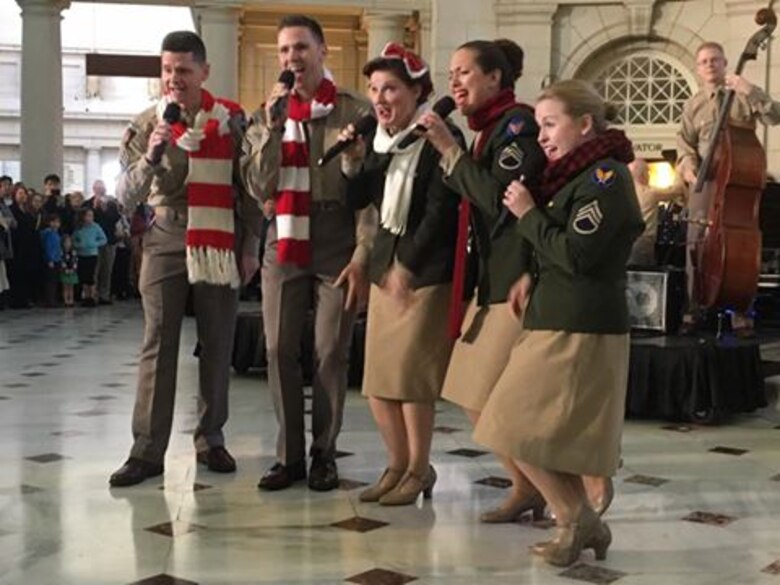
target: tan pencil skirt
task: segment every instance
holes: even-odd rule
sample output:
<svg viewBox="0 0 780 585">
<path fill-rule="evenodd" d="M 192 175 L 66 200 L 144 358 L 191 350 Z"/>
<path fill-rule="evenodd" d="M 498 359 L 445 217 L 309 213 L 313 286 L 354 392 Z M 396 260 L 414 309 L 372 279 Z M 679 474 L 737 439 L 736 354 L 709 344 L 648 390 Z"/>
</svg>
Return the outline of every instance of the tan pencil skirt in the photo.
<svg viewBox="0 0 780 585">
<path fill-rule="evenodd" d="M 455 344 L 442 391 L 442 397 L 468 410 L 480 412 L 508 362 L 512 348 L 523 332 L 522 323 L 512 316 L 507 303 L 499 303 L 480 308 L 473 299 L 465 315 L 461 337 Z"/>
<path fill-rule="evenodd" d="M 575 474 L 613 476 L 618 466 L 627 386 L 630 341 L 628 335 L 604 335 L 543 331 L 527 331 L 520 343 L 514 347 L 508 364 L 486 404 L 474 432 L 474 440 L 494 451 L 541 468 Z"/>
<path fill-rule="evenodd" d="M 447 321 L 451 284 L 424 287 L 413 292 L 413 302 L 404 310 L 383 290 L 375 285 L 371 286 L 367 323 L 364 376 L 362 390 L 363 395 L 391 400 L 433 403 L 439 397 L 453 345 L 447 334 Z"/>
</svg>

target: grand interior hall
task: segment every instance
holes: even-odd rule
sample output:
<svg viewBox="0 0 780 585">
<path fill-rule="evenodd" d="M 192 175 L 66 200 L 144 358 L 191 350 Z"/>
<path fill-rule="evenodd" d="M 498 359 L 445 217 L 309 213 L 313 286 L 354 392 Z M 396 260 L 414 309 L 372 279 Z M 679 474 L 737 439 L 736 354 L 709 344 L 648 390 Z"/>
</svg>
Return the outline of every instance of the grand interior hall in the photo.
<svg viewBox="0 0 780 585">
<path fill-rule="evenodd" d="M 496 457 L 472 439 L 472 425 L 459 406 L 438 400 L 430 461 L 439 476 L 431 495 L 410 506 L 389 507 L 360 501 L 359 494 L 387 467 L 385 447 L 360 386 L 366 321 L 360 317 L 352 339 L 350 381 L 336 455 L 340 480 L 337 490 L 318 493 L 302 482 L 280 491 L 259 491 L 257 482 L 276 459 L 277 419 L 264 365 L 256 282 L 242 295 L 231 370 L 226 445 L 238 463 L 236 473 L 215 473 L 197 462 L 192 436 L 198 421 L 198 337 L 193 317 L 185 317 L 180 341 L 173 429 L 162 474 L 131 487 L 110 488 L 108 478 L 128 456 L 145 314 L 132 282 L 132 247 L 118 253 L 126 279 L 112 282 L 113 299 L 96 306 L 44 306 L 43 290 L 33 290 L 34 305 L 0 310 L 0 585 L 152 585 L 335 584 L 550 585 L 580 583 L 632 585 L 768 585 L 780 583 L 780 187 L 780 127 L 759 125 L 756 134 L 767 156 L 766 184 L 760 204 L 761 268 L 754 305 L 756 335 L 742 340 L 728 331 L 725 312 L 696 337 L 677 336 L 682 300 L 682 268 L 671 261 L 686 244 L 659 229 L 657 252 L 665 265 L 630 271 L 627 291 L 633 327 L 625 424 L 613 503 L 603 516 L 614 538 L 604 561 L 587 549 L 570 568 L 554 568 L 528 549 L 554 537 L 554 518 L 535 519 L 529 514 L 508 523 L 480 523 L 480 515 L 506 499 L 511 483 Z M 41 193 L 48 173 L 60 175 L 62 195 L 81 191 L 89 201 L 95 183 L 102 180 L 111 199 L 120 170 L 119 151 L 129 121 L 160 98 L 160 41 L 171 30 L 197 31 L 206 43 L 211 72 L 205 87 L 254 113 L 278 78 L 277 21 L 291 12 L 312 16 L 322 24 L 329 48 L 326 64 L 340 85 L 365 94 L 362 65 L 393 40 L 418 53 L 429 63 L 437 96 L 447 94 L 449 58 L 467 40 L 509 38 L 521 44 L 527 57 L 516 91 L 518 98 L 532 104 L 543 86 L 568 78 L 584 79 L 617 108 L 616 122 L 651 166 L 651 184 L 663 189 L 673 183 L 676 139 L 685 102 L 699 90 L 695 51 L 705 40 L 722 43 L 730 64 L 736 64 L 748 38 L 759 29 L 755 14 L 772 3 L 761 0 L 306 0 L 159 0 L 94 2 L 83 0 L 3 0 L 0 4 L 0 173 Z M 780 51 L 772 38 L 742 73 L 753 83 L 780 100 Z M 306 422 L 310 431 L 311 389 L 306 387 Z M 466 130 L 462 116 L 451 119 Z"/>
</svg>

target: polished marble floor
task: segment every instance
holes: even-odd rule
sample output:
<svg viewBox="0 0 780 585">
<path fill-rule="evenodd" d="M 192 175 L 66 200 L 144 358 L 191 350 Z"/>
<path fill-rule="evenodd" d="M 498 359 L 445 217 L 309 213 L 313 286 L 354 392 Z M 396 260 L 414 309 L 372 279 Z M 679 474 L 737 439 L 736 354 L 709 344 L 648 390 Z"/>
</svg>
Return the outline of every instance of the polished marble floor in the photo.
<svg viewBox="0 0 780 585">
<path fill-rule="evenodd" d="M 505 492 L 500 465 L 471 442 L 467 421 L 455 408 L 441 402 L 432 460 L 440 475 L 433 499 L 409 508 L 389 509 L 358 502 L 359 486 L 374 479 L 384 464 L 380 441 L 360 393 L 350 391 L 340 445 L 342 489 L 326 494 L 310 492 L 303 486 L 276 493 L 260 493 L 255 486 L 262 471 L 273 461 L 275 422 L 266 383 L 259 374 L 233 378 L 228 440 L 240 466 L 236 475 L 222 476 L 197 468 L 189 434 L 194 422 L 196 364 L 192 354 L 194 323 L 186 322 L 183 338 L 175 427 L 163 477 L 132 488 L 109 491 L 106 478 L 125 459 L 130 443 L 129 419 L 133 403 L 136 355 L 143 325 L 138 305 L 131 303 L 91 309 L 0 312 L 0 583 L 32 585 L 155 585 L 306 584 L 513 584 L 618 583 L 622 585 L 780 584 L 780 410 L 773 406 L 718 427 L 670 425 L 662 421 L 629 421 L 624 436 L 624 466 L 617 479 L 617 498 L 607 517 L 616 539 L 606 562 L 596 562 L 590 553 L 583 554 L 582 563 L 566 571 L 552 568 L 527 553 L 527 546 L 551 534 L 548 527 L 528 523 L 490 526 L 477 523 L 478 512 L 500 501 Z M 778 346 L 765 347 L 766 359 L 780 359 Z"/>
</svg>

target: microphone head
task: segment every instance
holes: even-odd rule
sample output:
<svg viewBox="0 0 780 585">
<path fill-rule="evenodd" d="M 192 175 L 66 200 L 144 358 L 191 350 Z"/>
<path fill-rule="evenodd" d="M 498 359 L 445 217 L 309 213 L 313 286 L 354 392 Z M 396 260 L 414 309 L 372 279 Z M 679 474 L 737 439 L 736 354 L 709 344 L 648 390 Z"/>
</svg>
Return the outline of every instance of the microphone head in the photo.
<svg viewBox="0 0 780 585">
<path fill-rule="evenodd" d="M 163 113 L 163 120 L 169 124 L 175 123 L 179 121 L 181 117 L 181 108 L 179 104 L 175 102 L 171 102 L 167 104 Z"/>
<path fill-rule="evenodd" d="M 284 70 L 279 74 L 278 82 L 284 85 L 288 90 L 292 88 L 295 82 L 295 75 L 293 71 L 289 70 Z"/>
<path fill-rule="evenodd" d="M 354 125 L 356 135 L 363 136 L 372 132 L 377 127 L 378 121 L 372 114 L 368 114 L 358 120 Z"/>
<path fill-rule="evenodd" d="M 455 102 L 453 98 L 449 96 L 444 96 L 436 102 L 432 108 L 433 111 L 442 118 L 448 117 L 450 113 L 454 110 L 456 106 Z"/>
</svg>

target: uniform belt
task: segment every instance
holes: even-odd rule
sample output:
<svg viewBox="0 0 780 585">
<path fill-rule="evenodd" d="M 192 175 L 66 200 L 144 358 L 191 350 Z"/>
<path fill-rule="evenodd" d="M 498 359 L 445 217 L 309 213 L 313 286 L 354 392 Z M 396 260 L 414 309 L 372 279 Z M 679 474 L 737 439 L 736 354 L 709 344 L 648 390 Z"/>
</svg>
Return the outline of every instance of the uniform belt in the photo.
<svg viewBox="0 0 780 585">
<path fill-rule="evenodd" d="M 319 200 L 315 201 L 312 201 L 310 205 L 311 212 L 320 211 L 331 211 L 338 210 L 346 206 L 340 201 L 338 200 Z"/>
</svg>

